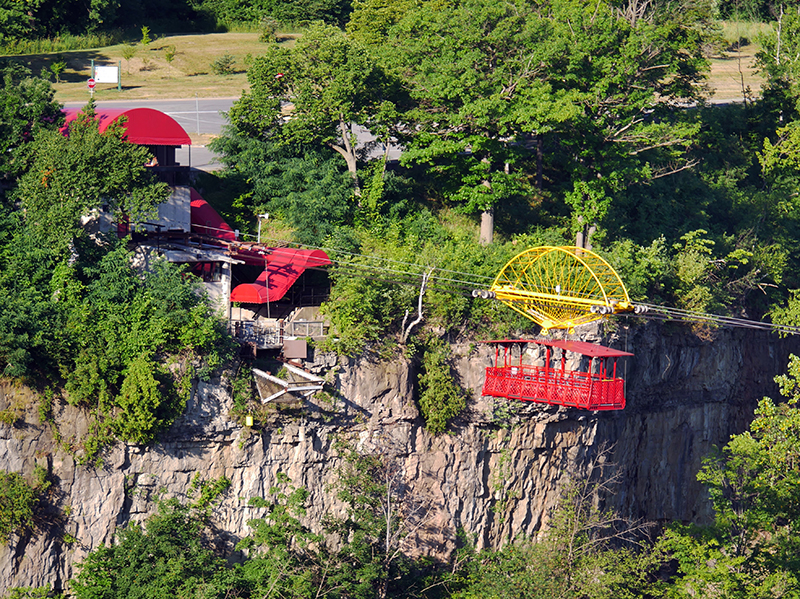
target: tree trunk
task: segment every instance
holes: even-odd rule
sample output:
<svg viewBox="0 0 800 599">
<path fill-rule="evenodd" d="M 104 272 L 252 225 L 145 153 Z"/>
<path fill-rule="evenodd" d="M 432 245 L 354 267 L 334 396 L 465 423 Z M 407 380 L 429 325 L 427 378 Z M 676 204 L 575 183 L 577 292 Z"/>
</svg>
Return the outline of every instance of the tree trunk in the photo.
<svg viewBox="0 0 800 599">
<path fill-rule="evenodd" d="M 579 227 L 576 236 L 575 246 L 579 248 L 584 248 L 585 240 L 585 227 L 582 216 L 578 216 L 577 219 Z"/>
<path fill-rule="evenodd" d="M 593 225 L 588 226 L 586 235 L 585 244 L 585 249 L 592 251 L 591 239 L 592 235 L 596 232 L 597 228 L 596 224 L 591 224 Z"/>
<path fill-rule="evenodd" d="M 580 227 L 576 235 L 576 247 L 592 251 L 591 236 L 596 232 L 597 228 L 596 223 L 591 225 L 585 224 L 583 222 L 583 217 L 579 216 L 578 220 Z"/>
<path fill-rule="evenodd" d="M 357 171 L 357 159 L 354 147 L 351 142 L 350 133 L 348 125 L 343 119 L 340 119 L 339 126 L 342 142 L 341 146 L 334 144 L 329 144 L 329 146 L 341 155 L 345 160 L 348 170 L 353 178 L 354 190 L 355 196 L 360 199 L 362 196 Z"/>
<path fill-rule="evenodd" d="M 543 136 L 541 133 L 537 133 L 536 138 L 536 186 L 540 192 L 543 188 Z"/>
<path fill-rule="evenodd" d="M 483 211 L 481 215 L 480 235 L 479 240 L 480 244 L 485 246 L 491 244 L 493 240 L 494 211 L 493 206 Z M 491 193 L 492 187 L 491 181 L 487 179 L 482 182 L 482 185 L 489 189 Z M 486 156 L 480 161 L 486 164 L 490 164 L 489 156 Z M 507 174 L 509 166 L 507 162 L 505 166 Z"/>
<path fill-rule="evenodd" d="M 480 243 L 485 246 L 491 244 L 493 240 L 494 210 L 495 209 L 491 208 L 481 213 L 480 238 Z"/>
</svg>

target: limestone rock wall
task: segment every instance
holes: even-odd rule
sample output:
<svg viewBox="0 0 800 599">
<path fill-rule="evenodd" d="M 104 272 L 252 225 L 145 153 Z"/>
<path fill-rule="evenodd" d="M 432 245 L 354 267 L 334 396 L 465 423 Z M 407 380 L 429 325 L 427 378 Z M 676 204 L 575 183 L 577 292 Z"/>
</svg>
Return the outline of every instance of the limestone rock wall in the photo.
<svg viewBox="0 0 800 599">
<path fill-rule="evenodd" d="M 0 545 L 0 593 L 11 587 L 51 585 L 61 589 L 87 552 L 113 539 L 115 528 L 153 513 L 158 496 L 184 496 L 195 474 L 207 478 L 227 476 L 233 484 L 214 516 L 226 552 L 248 532 L 247 521 L 261 514 L 245 504 L 250 497 L 266 495 L 280 471 L 309 490 L 308 522 L 343 510 L 329 489 L 340 461 L 334 447 L 336 439 L 345 436 L 355 445 L 392 452 L 402 466 L 409 493 L 424 499 L 427 513 L 412 550 L 444 559 L 454 547 L 458 528 L 476 535 L 478 547 L 496 546 L 517 533 L 534 534 L 543 527 L 565 481 L 607 446 L 623 480 L 609 503 L 626 515 L 657 520 L 705 520 L 711 515 L 707 497 L 694 476 L 711 446 L 724 444 L 731 434 L 745 430 L 758 398 L 778 395 L 772 378 L 785 370 L 790 351 L 800 353 L 797 341 L 746 331 L 723 331 L 710 343 L 681 330 L 651 325 L 639 328 L 619 327 L 602 335 L 605 344 L 637 354 L 619 367 L 628 379 L 628 407 L 623 411 L 598 413 L 528 404 L 503 404 L 479 395 L 485 369 L 494 354 L 486 345 L 454 345 L 455 377 L 473 394 L 465 414 L 453 423 L 450 433 L 433 437 L 426 432 L 414 401 L 415 364 L 399 356 L 391 360 L 320 358 L 314 368 L 327 375 L 339 393 L 336 399 L 282 412 L 263 430 L 245 429 L 227 417 L 232 403 L 224 381 L 198 382 L 185 415 L 152 447 L 119 444 L 105 454 L 102 467 L 79 465 L 59 448 L 48 425 L 41 426 L 29 391 L 8 384 L 0 386 L 0 411 L 13 406 L 25 415 L 13 428 L 0 423 L 0 468 L 31 473 L 36 463 L 49 464 L 58 484 L 36 534 Z M 54 412 L 63 438 L 81 438 L 87 426 L 80 410 L 59 404 Z M 600 330 L 584 334 L 586 340 L 600 340 Z"/>
</svg>

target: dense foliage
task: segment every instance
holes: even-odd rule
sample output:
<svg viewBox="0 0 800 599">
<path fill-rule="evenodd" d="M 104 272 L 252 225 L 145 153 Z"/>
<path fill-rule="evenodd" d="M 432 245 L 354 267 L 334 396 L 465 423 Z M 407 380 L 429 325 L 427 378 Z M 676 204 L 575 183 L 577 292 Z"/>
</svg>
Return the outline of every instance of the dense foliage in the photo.
<svg viewBox="0 0 800 599">
<path fill-rule="evenodd" d="M 198 291 L 198 283 L 178 266 L 155 260 L 145 268 L 134 268 L 134 256 L 124 240 L 97 232 L 91 223 L 123 214 L 135 221 L 145 218 L 171 193 L 165 184 L 156 181 L 144 166 L 150 156 L 146 148 L 123 141 L 124 129 L 112 126 L 101 134 L 90 103 L 71 125 L 67 137 L 56 128 L 62 122 L 47 82 L 13 68 L 5 70 L 2 102 L 13 118 L 6 119 L 5 160 L 1 165 L 6 184 L 0 206 L 0 371 L 3 376 L 23 377 L 41 387 L 49 385 L 62 390 L 67 402 L 89 409 L 94 421 L 90 435 L 71 448 L 84 459 L 94 456 L 103 443 L 117 437 L 140 443 L 149 441 L 180 414 L 186 400 L 195 356 L 205 356 L 204 368 L 217 367 L 225 357 L 229 347 L 223 325 Z M 26 110 L 15 109 L 24 101 Z"/>
<path fill-rule="evenodd" d="M 157 513 L 148 518 L 144 526 L 133 522 L 120 531 L 115 544 L 102 547 L 92 553 L 80 564 L 80 570 L 72 584 L 75 597 L 79 599 L 155 598 L 164 599 L 175 597 L 225 597 L 217 589 L 225 583 L 226 573 L 225 560 L 217 555 L 209 545 L 203 534 L 207 529 L 209 513 L 213 503 L 231 482 L 226 479 L 204 482 L 196 478 L 189 495 L 196 495 L 193 501 L 182 503 L 175 499 L 161 502 Z"/>
<path fill-rule="evenodd" d="M 0 542 L 6 542 L 12 534 L 20 534 L 32 528 L 34 524 L 34 513 L 39 501 L 39 495 L 36 488 L 32 485 L 19 473 L 0 470 Z"/>
<path fill-rule="evenodd" d="M 798 240 L 800 217 L 794 192 L 798 179 L 797 73 L 794 47 L 797 10 L 787 9 L 759 59 L 767 78 L 763 100 L 720 106 L 703 104 L 708 51 L 721 44 L 713 2 L 627 3 L 520 0 L 500 5 L 482 0 L 410 3 L 367 0 L 356 2 L 345 32 L 322 24 L 313 28 L 291 49 L 273 45 L 249 69 L 250 90 L 232 107 L 230 128 L 215 144 L 229 167 L 221 176 L 238 195 L 233 210 L 238 224 L 266 210 L 283 238 L 330 249 L 337 257 L 327 314 L 334 324 L 338 351 L 351 354 L 401 328 L 406 310 L 413 312 L 422 274 L 433 267 L 443 277 L 480 287 L 522 248 L 543 243 L 584 245 L 607 257 L 629 285 L 632 298 L 693 310 L 796 322 Z M 424 296 L 425 323 L 451 334 L 467 329 L 525 326 L 503 309 L 491 314 L 485 302 L 466 300 L 434 277 Z M 376 141 L 358 147 L 355 125 L 369 129 Z M 399 162 L 389 162 L 385 150 L 391 143 L 403 147 Z"/>
<path fill-rule="evenodd" d="M 285 24 L 306 24 L 320 20 L 343 25 L 351 10 L 351 0 L 127 0 L 123 2 L 116 0 L 28 0 L 24 1 L 8 0 L 0 4 L 0 45 L 13 50 L 16 42 L 39 38 L 53 38 L 90 33 L 113 32 L 118 29 L 138 32 L 141 25 L 149 25 L 156 31 L 205 31 L 227 26 L 237 22 L 257 23 L 266 17 Z"/>
<path fill-rule="evenodd" d="M 726 597 L 743 597 L 796 596 L 800 591 L 800 565 L 798 561 L 797 532 L 800 522 L 797 461 L 800 448 L 800 413 L 797 406 L 800 377 L 800 358 L 791 356 L 787 375 L 776 377 L 781 393 L 788 401 L 779 404 L 766 397 L 760 402 L 749 431 L 733 437 L 722 449 L 706 459 L 697 479 L 709 487 L 716 515 L 715 523 L 707 528 L 674 525 L 665 537 L 665 548 L 678 560 L 679 566 L 671 596 L 678 597 L 705 596 L 719 588 Z"/>
</svg>

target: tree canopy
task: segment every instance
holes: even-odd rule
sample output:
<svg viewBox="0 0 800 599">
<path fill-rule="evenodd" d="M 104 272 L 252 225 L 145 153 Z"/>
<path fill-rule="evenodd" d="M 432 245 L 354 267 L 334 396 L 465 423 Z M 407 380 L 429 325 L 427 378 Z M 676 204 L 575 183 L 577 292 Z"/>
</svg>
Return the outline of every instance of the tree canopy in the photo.
<svg viewBox="0 0 800 599">
<path fill-rule="evenodd" d="M 361 184 L 358 177 L 358 153 L 354 128 L 362 126 L 386 140 L 397 113 L 391 97 L 391 83 L 386 75 L 364 47 L 348 38 L 339 30 L 331 26 L 313 25 L 291 50 L 273 46 L 248 69 L 248 77 L 251 87 L 232 108 L 229 115 L 234 128 L 253 137 L 259 137 L 283 144 L 320 144 L 337 152 L 344 160 L 348 171 L 352 176 L 355 196 L 361 196 Z"/>
<path fill-rule="evenodd" d="M 80 219 L 100 209 L 117 214 L 125 213 L 136 223 L 154 214 L 158 205 L 167 199 L 170 193 L 168 185 L 157 181 L 145 166 L 150 156 L 147 148 L 126 142 L 124 138 L 125 131 L 121 123 L 115 122 L 101 134 L 93 105 L 89 104 L 69 126 L 68 136 L 57 130 L 45 131 L 28 146 L 33 157 L 30 167 L 20 179 L 15 195 L 24 209 L 29 229 L 39 241 L 61 251 L 76 237 L 84 232 Z"/>
<path fill-rule="evenodd" d="M 219 319 L 198 289 L 198 283 L 179 266 L 156 260 L 147 271 L 135 268 L 126 240 L 92 229 L 91 224 L 101 213 L 108 219 L 139 221 L 151 214 L 170 194 L 169 186 L 156 180 L 145 166 L 150 155 L 147 148 L 126 142 L 121 124 L 112 125 L 101 134 L 91 102 L 64 133 L 57 128 L 64 120 L 48 82 L 14 68 L 5 70 L 0 108 L 6 116 L 0 123 L 8 135 L 4 139 L 5 202 L 0 203 L 0 359 L 0 371 L 5 376 L 21 377 L 58 390 L 67 401 L 92 411 L 92 431 L 71 448 L 79 460 L 93 459 L 104 444 L 118 438 L 145 444 L 175 420 L 185 404 L 192 357 L 206 356 L 206 366 L 217 367 L 227 355 L 229 342 Z M 165 361 L 176 354 L 185 357 L 180 368 L 166 369 Z"/>
</svg>

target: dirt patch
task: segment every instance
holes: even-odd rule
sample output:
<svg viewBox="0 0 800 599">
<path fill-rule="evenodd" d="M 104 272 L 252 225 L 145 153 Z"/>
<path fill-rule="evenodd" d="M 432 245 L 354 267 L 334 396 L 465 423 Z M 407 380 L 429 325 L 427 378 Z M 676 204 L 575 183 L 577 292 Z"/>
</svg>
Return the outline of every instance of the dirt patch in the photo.
<svg viewBox="0 0 800 599">
<path fill-rule="evenodd" d="M 208 145 L 211 141 L 217 137 L 217 135 L 209 134 L 205 134 L 189 133 L 189 136 L 194 147 L 204 147 Z"/>
</svg>

